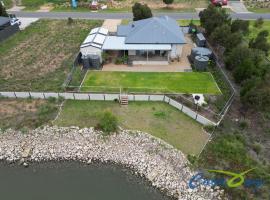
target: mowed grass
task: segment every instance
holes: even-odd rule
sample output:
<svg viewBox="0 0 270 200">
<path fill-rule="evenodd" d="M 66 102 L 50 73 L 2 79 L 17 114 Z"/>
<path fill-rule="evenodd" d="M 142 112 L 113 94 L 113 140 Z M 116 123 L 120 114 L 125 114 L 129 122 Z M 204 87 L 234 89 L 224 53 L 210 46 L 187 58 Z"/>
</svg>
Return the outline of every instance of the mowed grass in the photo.
<svg viewBox="0 0 270 200">
<path fill-rule="evenodd" d="M 270 43 L 270 20 L 264 20 L 264 22 L 261 28 L 258 28 L 254 26 L 255 21 L 250 21 L 249 31 L 250 29 L 248 36 L 249 39 L 254 38 L 256 38 L 257 34 L 262 31 L 264 30 L 268 30 L 269 32 L 268 40 Z"/>
<path fill-rule="evenodd" d="M 248 41 L 249 40 L 253 38 L 256 38 L 258 33 L 264 30 L 267 30 L 269 32 L 268 41 L 270 44 L 270 20 L 264 20 L 264 22 L 261 28 L 258 28 L 254 26 L 255 21 L 250 21 L 249 32 L 248 36 L 247 37 Z M 269 54 L 268 59 L 270 59 L 270 55 Z"/>
<path fill-rule="evenodd" d="M 124 72 L 118 72 L 96 71 L 89 71 L 84 81 L 81 91 L 111 92 L 119 92 L 120 87 L 124 90 L 131 92 L 141 92 L 164 93 L 193 93 L 216 94 L 220 94 L 220 91 L 215 81 L 210 73 L 190 72 Z"/>
<path fill-rule="evenodd" d="M 91 29 L 92 28 L 102 25 L 102 21 L 83 20 L 74 20 L 72 24 L 68 24 L 66 20 L 40 20 L 31 25 L 24 30 L 17 33 L 16 34 L 0 44 L 0 91 L 60 91 L 67 74 L 70 70 L 73 62 L 81 44 Z"/>
<path fill-rule="evenodd" d="M 79 101 L 69 100 L 64 103 L 63 108 L 59 117 L 55 122 L 56 125 L 61 126 L 68 126 L 91 127 L 96 126 L 99 120 L 99 116 L 105 111 L 110 111 L 115 115 L 116 115 L 122 128 L 134 130 L 140 130 L 152 134 L 152 135 L 162 139 L 180 150 L 186 154 L 198 154 L 201 150 L 208 138 L 208 134 L 202 130 L 202 126 L 195 121 L 174 108 L 165 103 L 159 102 L 130 102 L 128 106 L 120 106 L 119 103 L 114 102 L 92 101 Z"/>
</svg>

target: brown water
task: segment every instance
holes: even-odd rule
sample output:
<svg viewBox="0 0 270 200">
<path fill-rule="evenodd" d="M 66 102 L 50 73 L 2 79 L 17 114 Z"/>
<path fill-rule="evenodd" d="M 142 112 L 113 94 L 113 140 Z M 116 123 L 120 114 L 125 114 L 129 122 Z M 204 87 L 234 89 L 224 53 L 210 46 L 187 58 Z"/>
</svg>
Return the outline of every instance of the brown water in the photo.
<svg viewBox="0 0 270 200">
<path fill-rule="evenodd" d="M 160 191 L 152 187 L 149 182 L 135 175 L 129 170 L 113 164 L 101 164 L 99 163 L 88 165 L 75 162 L 62 162 L 56 163 L 51 162 L 40 164 L 36 163 L 27 168 L 20 166 L 0 163 L 0 199 L 3 200 L 167 200 L 171 199 L 160 192 Z"/>
</svg>

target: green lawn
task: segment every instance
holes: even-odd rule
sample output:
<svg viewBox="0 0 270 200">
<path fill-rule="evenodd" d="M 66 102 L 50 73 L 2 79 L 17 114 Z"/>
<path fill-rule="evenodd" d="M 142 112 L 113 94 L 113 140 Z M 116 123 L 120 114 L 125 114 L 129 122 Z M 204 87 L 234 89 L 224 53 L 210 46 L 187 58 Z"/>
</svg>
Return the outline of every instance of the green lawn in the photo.
<svg viewBox="0 0 270 200">
<path fill-rule="evenodd" d="M 200 24 L 200 20 L 178 20 L 177 21 L 180 26 L 188 26 L 190 23 L 192 21 L 194 25 L 195 25 L 199 26 Z"/>
<path fill-rule="evenodd" d="M 69 100 L 64 103 L 62 111 L 59 117 L 55 122 L 56 125 L 61 126 L 66 126 L 93 127 L 98 123 L 99 116 L 105 111 L 110 111 L 117 116 L 121 127 L 128 129 L 144 131 L 162 139 L 180 150 L 186 154 L 198 154 L 209 137 L 202 129 L 201 125 L 181 112 L 165 103 L 159 102 L 130 102 L 128 106 L 120 106 L 119 103 L 98 101 L 79 101 Z"/>
<path fill-rule="evenodd" d="M 270 43 L 270 20 L 264 20 L 264 22 L 261 28 L 254 27 L 254 25 L 255 21 L 250 21 L 250 25 L 249 27 L 250 31 L 248 37 L 249 39 L 254 38 L 258 35 L 257 34 L 263 30 L 268 30 L 269 32 L 268 40 Z"/>
<path fill-rule="evenodd" d="M 270 8 L 248 8 L 248 9 L 250 12 L 261 13 L 270 13 Z"/>
<path fill-rule="evenodd" d="M 119 92 L 120 87 L 125 90 L 129 92 L 142 92 L 165 93 L 193 93 L 216 94 L 220 94 L 220 91 L 215 81 L 210 73 L 204 72 L 203 73 L 197 72 L 118 72 L 96 71 L 88 71 L 81 90 L 82 91 L 112 92 Z"/>
</svg>

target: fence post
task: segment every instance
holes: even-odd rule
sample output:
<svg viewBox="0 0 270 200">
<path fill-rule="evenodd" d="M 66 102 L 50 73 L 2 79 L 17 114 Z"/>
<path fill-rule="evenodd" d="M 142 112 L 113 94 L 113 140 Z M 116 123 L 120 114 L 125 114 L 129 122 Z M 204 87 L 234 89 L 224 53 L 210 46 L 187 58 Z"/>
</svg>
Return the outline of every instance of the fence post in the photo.
<svg viewBox="0 0 270 200">
<path fill-rule="evenodd" d="M 17 98 L 15 91 L 14 94 L 15 98 Z"/>
<path fill-rule="evenodd" d="M 91 94 L 88 94 L 89 102 L 91 100 L 90 95 Z"/>
<path fill-rule="evenodd" d="M 105 102 L 105 94 L 103 94 L 104 100 Z"/>
<path fill-rule="evenodd" d="M 73 94 L 72 92 L 74 100 L 76 100 L 74 92 Z"/>
<path fill-rule="evenodd" d="M 31 94 L 30 93 L 29 91 L 28 94 L 29 92 L 29 97 L 32 98 Z"/>
</svg>

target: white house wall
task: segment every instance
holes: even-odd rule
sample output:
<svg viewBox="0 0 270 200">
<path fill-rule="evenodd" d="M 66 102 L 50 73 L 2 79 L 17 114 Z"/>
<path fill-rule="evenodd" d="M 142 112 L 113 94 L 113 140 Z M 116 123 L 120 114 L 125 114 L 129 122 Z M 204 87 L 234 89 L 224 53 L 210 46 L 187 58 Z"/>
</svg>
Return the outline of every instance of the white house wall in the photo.
<svg viewBox="0 0 270 200">
<path fill-rule="evenodd" d="M 172 47 L 172 49 L 170 53 L 170 58 L 172 59 L 176 59 L 181 57 L 182 53 L 182 51 L 183 45 L 179 44 L 173 44 Z"/>
<path fill-rule="evenodd" d="M 96 55 L 98 55 L 100 58 L 101 63 L 102 61 L 102 50 L 91 46 L 86 47 L 82 48 L 81 47 L 80 52 L 81 52 L 83 56 Z"/>
</svg>

